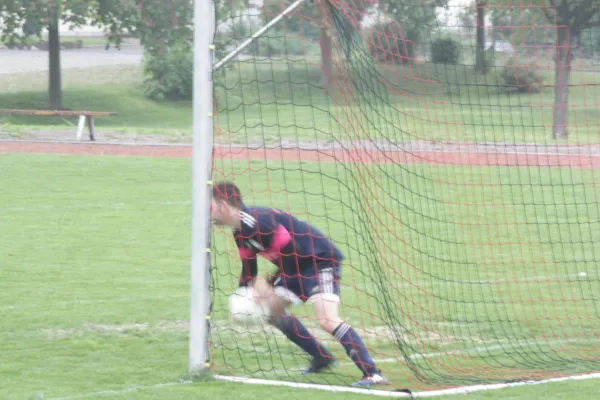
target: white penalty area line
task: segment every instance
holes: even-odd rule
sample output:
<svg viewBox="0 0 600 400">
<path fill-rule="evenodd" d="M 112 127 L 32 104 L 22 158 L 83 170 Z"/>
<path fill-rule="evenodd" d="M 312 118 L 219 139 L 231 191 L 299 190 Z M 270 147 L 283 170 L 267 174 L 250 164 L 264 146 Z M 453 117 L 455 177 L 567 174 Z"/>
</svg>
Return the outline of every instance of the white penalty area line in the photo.
<svg viewBox="0 0 600 400">
<path fill-rule="evenodd" d="M 298 383 L 294 382 L 251 378 L 247 377 L 237 377 L 214 375 L 216 380 L 240 383 L 290 387 L 294 388 L 313 389 L 335 392 L 345 392 L 388 397 L 405 398 L 411 398 L 407 393 L 339 386 L 329 386 L 321 384 Z M 516 382 L 511 383 L 467 386 L 448 389 L 413 393 L 413 397 L 429 397 L 458 394 L 466 394 L 477 391 L 491 390 L 528 385 L 575 380 L 583 380 L 600 378 L 600 372 L 586 375 L 579 375 L 541 380 Z M 115 396 L 138 391 L 151 390 L 194 383 L 190 380 L 180 380 L 182 381 L 143 386 L 134 386 L 124 389 L 99 391 L 73 395 L 65 397 L 46 399 L 49 400 L 73 400 L 94 397 Z M 461 350 L 423 354 L 413 354 L 410 359 L 423 358 L 433 358 L 448 355 L 475 353 L 480 353 L 504 348 L 509 346 L 499 344 L 489 346 L 484 346 Z M 540 344 L 560 344 L 566 342 L 596 342 L 596 340 L 560 340 L 558 341 L 548 341 Z M 376 359 L 376 363 L 386 363 L 401 362 L 400 358 Z M 291 370 L 282 371 L 281 373 L 296 372 Z M 514 347 L 520 347 L 520 344 L 513 344 Z M 342 363 L 346 364 L 351 365 L 351 363 Z"/>
<path fill-rule="evenodd" d="M 287 387 L 305 389 L 313 389 L 334 392 L 363 394 L 383 397 L 410 398 L 410 395 L 406 393 L 381 390 L 363 389 L 341 386 L 329 386 L 321 384 L 298 383 L 294 382 L 251 378 L 247 377 L 237 377 L 214 375 L 214 379 L 224 381 L 239 383 Z M 447 395 L 466 394 L 477 391 L 492 390 L 529 385 L 535 385 L 546 383 L 595 379 L 600 378 L 600 373 L 593 373 L 584 375 L 579 375 L 541 380 L 514 382 L 510 383 L 466 386 L 440 390 L 435 390 L 412 393 L 413 397 L 431 397 Z M 182 385 L 192 384 L 193 380 L 179 380 L 181 381 L 142 386 L 134 386 L 124 389 L 99 391 L 73 395 L 65 397 L 46 399 L 49 400 L 72 400 L 96 397 L 115 396 L 138 391 L 151 390 Z M 413 354 L 410 359 L 423 358 L 433 358 L 448 355 L 475 353 L 480 353 L 509 347 L 502 344 L 491 345 L 461 350 L 423 354 Z M 540 343 L 548 345 L 575 342 L 597 342 L 597 340 L 587 340 L 568 340 L 548 341 Z M 401 362 L 400 358 L 376 359 L 375 363 L 386 363 Z M 520 347 L 520 344 L 512 344 L 511 347 Z M 282 371 L 282 373 L 296 372 L 291 370 Z"/>
<path fill-rule="evenodd" d="M 411 394 L 399 392 L 369 389 L 363 389 L 340 386 L 331 386 L 320 384 L 299 383 L 286 381 L 278 381 L 261 379 L 215 375 L 215 379 L 221 381 L 237 383 L 308 389 L 342 393 L 350 393 L 383 397 L 402 398 L 411 398 Z M 500 384 L 478 385 L 458 387 L 449 389 L 425 391 L 412 393 L 412 397 L 421 398 L 451 395 L 467 394 L 480 391 L 495 390 L 507 388 L 571 381 L 579 381 L 600 378 L 600 373 L 592 373 L 594 374 L 578 375 L 540 380 L 515 382 Z M 118 390 L 107 390 L 73 395 L 65 397 L 51 398 L 46 400 L 72 400 L 96 397 L 117 396 L 138 391 L 151 390 L 184 385 L 193 383 L 193 380 L 182 380 L 182 381 L 143 386 L 133 386 L 129 388 Z"/>
<path fill-rule="evenodd" d="M 448 395 L 468 394 L 474 392 L 524 386 L 529 385 L 537 385 L 546 383 L 595 379 L 600 378 L 600 373 L 595 373 L 591 374 L 531 381 L 526 381 L 498 384 L 481 385 L 465 386 L 448 389 L 417 392 L 410 394 L 402 392 L 368 389 L 363 389 L 341 386 L 330 386 L 319 384 L 298 383 L 285 381 L 277 381 L 251 378 L 235 377 L 217 375 L 213 377 L 218 380 L 238 383 L 262 385 L 279 386 L 302 389 L 313 389 L 325 391 L 344 393 L 350 393 L 393 398 L 432 397 Z"/>
</svg>

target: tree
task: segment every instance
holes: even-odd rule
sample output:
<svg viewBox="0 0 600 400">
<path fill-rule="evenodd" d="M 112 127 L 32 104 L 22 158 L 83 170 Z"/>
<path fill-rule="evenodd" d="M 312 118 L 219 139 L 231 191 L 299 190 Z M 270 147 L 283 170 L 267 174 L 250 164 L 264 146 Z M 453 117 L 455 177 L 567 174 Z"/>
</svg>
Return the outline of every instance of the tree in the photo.
<svg viewBox="0 0 600 400">
<path fill-rule="evenodd" d="M 528 26 L 536 28 L 518 29 L 514 29 L 510 39 L 513 45 L 517 47 L 526 46 L 527 50 L 532 53 L 540 49 L 540 46 L 548 45 L 548 42 L 553 41 L 555 37 L 555 29 L 549 26 L 555 23 L 549 24 L 544 15 L 543 8 L 538 7 L 527 9 L 510 9 L 511 13 L 511 25 L 516 26 Z"/>
<path fill-rule="evenodd" d="M 353 30 L 353 26 L 346 26 L 352 24 L 353 20 L 356 24 L 356 30 L 369 10 L 361 3 L 354 4 L 353 0 L 341 0 L 335 5 L 327 1 L 316 1 L 317 10 L 322 16 L 323 21 L 320 26 L 319 37 L 322 71 L 322 85 L 326 90 L 331 92 L 333 88 L 332 81 L 333 75 L 331 46 L 332 42 L 333 30 L 338 34 L 338 38 L 341 46 L 345 49 L 346 57 L 350 57 L 349 44 L 346 42 L 352 39 L 346 36 L 341 30 L 345 29 L 348 32 Z M 337 24 L 333 14 L 337 12 L 339 18 L 337 18 Z"/>
<path fill-rule="evenodd" d="M 273 26 L 263 37 L 257 39 L 259 51 L 266 56 L 273 54 L 282 55 L 303 55 L 306 51 L 306 47 L 313 47 L 317 48 L 316 42 L 320 41 L 320 28 L 323 24 L 324 17 L 320 9 L 321 3 L 316 4 L 307 0 Z M 286 0 L 283 4 L 278 1 L 267 0 L 260 11 L 262 19 L 261 23 L 255 25 L 251 31 L 246 34 L 249 36 L 259 29 L 261 25 L 264 26 L 286 9 L 293 1 Z"/>
<path fill-rule="evenodd" d="M 475 26 L 476 22 L 476 14 L 474 11 L 475 9 L 471 7 L 467 7 L 465 8 L 461 8 L 457 15 L 458 20 L 460 28 L 471 28 Z"/>
<path fill-rule="evenodd" d="M 382 0 L 380 3 L 380 9 L 390 18 L 398 22 L 403 33 L 403 39 L 413 43 L 410 45 L 406 45 L 407 49 L 413 49 L 419 44 L 423 44 L 425 38 L 433 31 L 437 28 L 437 8 L 446 7 L 448 4 L 448 0 L 414 0 L 406 1 Z M 404 56 L 412 56 L 408 54 Z"/>
<path fill-rule="evenodd" d="M 468 32 L 471 33 L 474 26 L 475 28 L 476 43 L 475 50 L 475 71 L 484 75 L 487 71 L 486 60 L 485 56 L 486 52 L 485 43 L 485 11 L 488 5 L 488 0 L 475 0 L 473 3 L 462 9 L 457 15 L 459 24 L 461 28 L 468 28 Z M 497 37 L 495 30 L 494 31 L 494 42 Z M 497 21 L 496 15 L 494 15 L 494 22 Z"/>
<path fill-rule="evenodd" d="M 133 24 L 136 34 L 145 48 L 145 61 L 144 70 L 146 77 L 144 82 L 146 96 L 156 100 L 168 99 L 173 100 L 191 100 L 193 95 L 193 33 L 194 23 L 193 0 L 136 0 L 137 23 Z M 250 15 L 257 15 L 255 7 L 246 0 L 216 0 L 215 5 L 216 19 L 214 53 L 217 62 L 254 33 L 254 26 L 259 24 L 251 23 Z"/>
<path fill-rule="evenodd" d="M 306 1 L 285 19 L 271 29 L 282 36 L 289 35 L 295 35 L 318 41 L 320 49 L 322 74 L 322 85 L 327 89 L 331 89 L 333 73 L 332 52 L 332 40 L 335 31 L 340 42 L 350 40 L 337 29 L 357 30 L 362 19 L 369 10 L 363 3 L 357 0 L 341 0 L 333 4 L 328 0 L 318 0 L 314 1 Z M 293 0 L 285 0 L 281 2 L 266 1 L 263 9 L 266 23 L 275 17 L 291 4 Z M 333 13 L 336 13 L 344 19 L 346 24 L 355 25 L 352 27 L 342 27 L 333 21 Z M 347 51 L 347 43 L 339 43 Z M 343 23 L 339 18 L 337 23 Z"/>
<path fill-rule="evenodd" d="M 3 40 L 10 44 L 24 40 L 26 34 L 34 34 L 41 37 L 44 27 L 48 32 L 49 68 L 49 106 L 57 110 L 63 108 L 61 81 L 59 26 L 61 22 L 67 24 L 72 28 L 80 27 L 86 24 L 105 27 L 107 41 L 119 47 L 125 34 L 131 34 L 138 37 L 150 59 L 159 59 L 167 55 L 168 50 L 177 46 L 178 52 L 187 50 L 191 53 L 193 38 L 193 2 L 188 0 L 12 0 L 0 0 L 0 17 L 2 21 Z M 221 6 L 217 11 L 222 11 L 228 8 L 228 3 L 220 1 Z M 229 9 L 233 3 L 240 3 L 244 0 L 229 0 Z M 157 78 L 151 75 L 150 79 Z"/>
<path fill-rule="evenodd" d="M 582 30 L 580 37 L 580 41 L 582 54 L 586 57 L 592 57 L 600 55 L 600 27 L 595 27 Z"/>
<path fill-rule="evenodd" d="M 134 27 L 136 34 L 145 48 L 145 51 L 158 56 L 164 55 L 169 49 L 175 46 L 186 46 L 191 49 L 193 45 L 193 1 L 187 0 L 136 0 L 136 5 L 138 16 Z"/>
<path fill-rule="evenodd" d="M 571 62 L 573 58 L 572 44 L 572 38 L 579 37 L 584 29 L 600 26 L 600 0 L 548 0 L 552 8 L 544 8 L 545 15 L 550 23 L 557 26 L 557 43 L 555 61 L 555 93 L 553 127 L 553 135 L 555 139 L 568 137 L 568 118 L 569 90 L 571 67 Z"/>
<path fill-rule="evenodd" d="M 419 42 L 435 28 L 437 19 L 436 8 L 447 6 L 449 0 L 414 0 L 401 2 L 393 0 L 381 0 L 377 2 L 365 2 L 358 0 L 342 0 L 332 3 L 327 0 L 316 0 L 314 4 L 308 3 L 301 11 L 307 18 L 306 22 L 312 20 L 317 22 L 319 28 L 318 32 L 320 45 L 323 83 L 324 87 L 329 88 L 331 84 L 329 77 L 332 77 L 331 47 L 334 30 L 338 37 L 342 36 L 338 30 L 343 28 L 333 23 L 332 16 L 334 12 L 344 16 L 347 24 L 351 24 L 354 30 L 358 30 L 365 15 L 372 11 L 370 8 L 377 4 L 378 9 L 389 18 L 398 22 L 396 26 L 400 27 L 400 40 L 411 42 L 404 46 L 408 51 L 413 50 Z M 285 0 L 278 8 L 282 9 L 291 3 L 291 0 Z M 289 31 L 294 28 L 289 24 L 285 27 Z M 413 54 L 405 54 L 404 57 L 411 57 Z M 342 40 L 349 40 L 345 36 Z M 273 15 L 272 8 L 269 13 Z"/>
<path fill-rule="evenodd" d="M 485 8 L 487 5 L 487 0 L 478 0 L 476 4 L 476 58 L 475 69 L 477 73 L 484 74 L 488 71 L 487 70 L 485 59 Z"/>
<path fill-rule="evenodd" d="M 124 31 L 122 21 L 115 17 L 127 15 L 124 9 L 127 8 L 128 1 L 114 0 L 29 0 L 25 1 L 13 0 L 0 0 L 0 17 L 2 21 L 2 40 L 10 44 L 24 40 L 27 35 L 33 34 L 41 37 L 43 28 L 47 28 L 48 36 L 49 66 L 49 104 L 51 108 L 58 109 L 63 108 L 60 59 L 60 42 L 59 27 L 61 22 L 69 24 L 73 28 L 87 24 L 96 25 L 108 25 L 112 35 L 108 39 L 119 45 Z M 112 12 L 117 9 L 121 11 L 116 13 Z"/>
</svg>

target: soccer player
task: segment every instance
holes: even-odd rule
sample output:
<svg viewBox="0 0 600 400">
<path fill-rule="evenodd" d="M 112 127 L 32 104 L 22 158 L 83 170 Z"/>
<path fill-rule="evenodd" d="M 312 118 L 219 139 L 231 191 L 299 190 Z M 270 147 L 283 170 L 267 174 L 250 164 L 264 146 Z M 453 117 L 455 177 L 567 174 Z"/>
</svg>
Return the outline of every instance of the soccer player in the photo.
<svg viewBox="0 0 600 400">
<path fill-rule="evenodd" d="M 317 373 L 335 365 L 336 359 L 307 329 L 296 317 L 287 311 L 287 307 L 292 304 L 312 303 L 320 327 L 341 343 L 347 353 L 363 374 L 363 378 L 352 385 L 362 387 L 390 383 L 377 368 L 361 338 L 353 328 L 339 317 L 338 310 L 340 291 L 340 274 L 343 255 L 330 239 L 316 228 L 286 212 L 272 208 L 245 205 L 239 188 L 233 182 L 214 182 L 211 206 L 211 221 L 216 224 L 231 227 L 242 261 L 242 270 L 239 286 L 253 286 L 257 300 L 268 307 L 270 311 L 269 323 L 279 329 L 289 339 L 312 357 L 311 366 L 303 373 Z M 257 278 L 257 254 L 263 256 L 277 266 L 278 270 L 267 279 Z"/>
</svg>

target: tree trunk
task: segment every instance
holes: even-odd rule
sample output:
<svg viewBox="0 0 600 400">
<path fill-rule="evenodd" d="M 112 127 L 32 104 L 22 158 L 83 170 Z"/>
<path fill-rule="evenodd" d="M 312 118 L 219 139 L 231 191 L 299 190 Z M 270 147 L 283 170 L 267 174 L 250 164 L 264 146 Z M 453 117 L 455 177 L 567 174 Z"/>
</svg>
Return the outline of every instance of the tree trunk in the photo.
<svg viewBox="0 0 600 400">
<path fill-rule="evenodd" d="M 568 28 L 559 28 L 558 37 L 558 47 L 556 52 L 555 65 L 555 96 L 553 126 L 553 137 L 556 139 L 564 139 L 568 138 L 568 121 L 569 87 L 572 56 L 572 50 L 570 40 L 570 36 Z"/>
<path fill-rule="evenodd" d="M 476 3 L 476 47 L 476 63 L 475 68 L 478 73 L 482 74 L 486 74 L 485 55 L 485 10 L 483 7 L 487 5 L 487 1 L 481 1 Z"/>
<path fill-rule="evenodd" d="M 331 48 L 331 38 L 328 33 L 327 28 L 328 27 L 322 26 L 320 30 L 320 44 L 321 54 L 322 76 L 321 82 L 324 88 L 328 91 L 332 88 L 333 73 L 332 69 Z"/>
<path fill-rule="evenodd" d="M 60 52 L 59 19 L 57 11 L 51 13 L 48 29 L 49 73 L 49 104 L 52 109 L 63 109 L 62 94 L 61 75 Z"/>
</svg>

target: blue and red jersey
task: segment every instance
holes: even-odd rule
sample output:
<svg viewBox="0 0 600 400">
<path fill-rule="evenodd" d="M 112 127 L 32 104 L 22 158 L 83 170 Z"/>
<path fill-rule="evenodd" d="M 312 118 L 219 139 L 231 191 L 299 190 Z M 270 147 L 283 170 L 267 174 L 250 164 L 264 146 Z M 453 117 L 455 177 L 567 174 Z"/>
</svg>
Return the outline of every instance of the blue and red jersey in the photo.
<svg viewBox="0 0 600 400">
<path fill-rule="evenodd" d="M 241 286 L 247 285 L 248 281 L 257 276 L 257 254 L 264 257 L 280 268 L 278 274 L 292 275 L 301 274 L 307 267 L 312 270 L 329 267 L 333 264 L 340 264 L 344 258 L 341 252 L 330 239 L 318 229 L 306 222 L 298 219 L 289 213 L 278 209 L 255 206 L 245 207 L 240 211 L 241 223 L 241 229 L 232 231 L 243 263 L 240 281 Z"/>
</svg>

